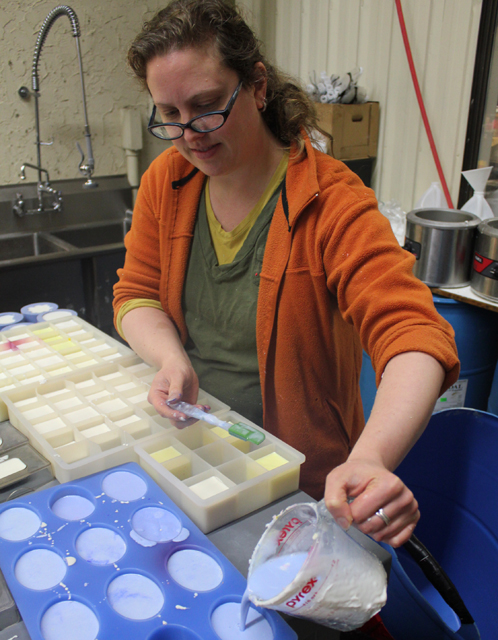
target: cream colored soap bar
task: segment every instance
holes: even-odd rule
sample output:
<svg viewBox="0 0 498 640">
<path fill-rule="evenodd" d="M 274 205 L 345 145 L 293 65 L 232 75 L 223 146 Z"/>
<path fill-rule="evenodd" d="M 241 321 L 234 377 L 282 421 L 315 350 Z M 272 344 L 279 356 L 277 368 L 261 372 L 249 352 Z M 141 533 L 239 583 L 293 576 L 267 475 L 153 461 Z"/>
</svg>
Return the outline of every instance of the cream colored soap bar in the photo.
<svg viewBox="0 0 498 640">
<path fill-rule="evenodd" d="M 52 413 L 52 408 L 48 405 L 43 405 L 32 409 L 28 409 L 23 412 L 26 419 L 31 421 L 36 418 Z"/>
<path fill-rule="evenodd" d="M 222 480 L 215 476 L 212 476 L 200 482 L 190 486 L 191 490 L 202 499 L 207 499 L 224 491 L 229 488 L 224 484 Z"/>
<path fill-rule="evenodd" d="M 26 464 L 18 458 L 14 458 L 6 461 L 0 464 L 0 479 L 5 478 L 26 468 Z"/>
<path fill-rule="evenodd" d="M 62 428 L 66 426 L 65 422 L 61 418 L 57 417 L 50 420 L 47 420 L 34 425 L 34 429 L 41 434 L 46 434 L 52 431 Z"/>
<path fill-rule="evenodd" d="M 94 427 L 87 429 L 82 432 L 85 437 L 89 438 L 94 437 L 101 434 L 106 433 L 110 431 L 110 428 L 104 423 L 102 423 Z"/>
<path fill-rule="evenodd" d="M 155 452 L 150 455 L 155 460 L 160 463 L 170 460 L 177 457 L 181 455 L 179 451 L 172 446 L 170 446 Z"/>
<path fill-rule="evenodd" d="M 275 452 L 272 453 L 257 459 L 256 462 L 268 470 L 272 470 L 285 464 L 289 461 L 279 454 Z"/>
</svg>

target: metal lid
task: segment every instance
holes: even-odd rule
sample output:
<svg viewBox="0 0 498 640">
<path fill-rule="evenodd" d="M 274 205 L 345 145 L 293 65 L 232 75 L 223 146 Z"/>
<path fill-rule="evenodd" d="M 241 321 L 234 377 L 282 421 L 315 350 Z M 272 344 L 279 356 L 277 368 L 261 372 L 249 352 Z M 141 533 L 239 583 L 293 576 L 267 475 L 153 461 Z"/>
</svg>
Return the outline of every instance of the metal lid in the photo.
<svg viewBox="0 0 498 640">
<path fill-rule="evenodd" d="M 481 223 L 481 219 L 477 216 L 471 213 L 464 211 L 452 209 L 436 208 L 422 208 L 413 210 L 407 214 L 407 221 L 421 226 L 442 229 L 457 229 L 476 228 Z"/>
<path fill-rule="evenodd" d="M 491 218 L 484 221 L 479 224 L 478 228 L 478 232 L 487 236 L 498 238 L 498 217 L 496 218 Z"/>
</svg>

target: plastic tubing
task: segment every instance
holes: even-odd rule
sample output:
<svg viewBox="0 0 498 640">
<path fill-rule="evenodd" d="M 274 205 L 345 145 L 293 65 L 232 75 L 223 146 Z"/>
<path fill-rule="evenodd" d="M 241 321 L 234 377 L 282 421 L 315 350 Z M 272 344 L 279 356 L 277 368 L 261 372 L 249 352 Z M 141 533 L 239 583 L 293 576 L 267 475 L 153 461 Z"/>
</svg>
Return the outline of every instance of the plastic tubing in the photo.
<svg viewBox="0 0 498 640">
<path fill-rule="evenodd" d="M 454 208 L 449 191 L 438 155 L 426 111 L 417 76 L 407 32 L 402 9 L 401 0 L 395 0 L 396 7 L 401 31 L 413 83 L 419 106 L 433 156 L 448 207 L 452 209 Z"/>
</svg>

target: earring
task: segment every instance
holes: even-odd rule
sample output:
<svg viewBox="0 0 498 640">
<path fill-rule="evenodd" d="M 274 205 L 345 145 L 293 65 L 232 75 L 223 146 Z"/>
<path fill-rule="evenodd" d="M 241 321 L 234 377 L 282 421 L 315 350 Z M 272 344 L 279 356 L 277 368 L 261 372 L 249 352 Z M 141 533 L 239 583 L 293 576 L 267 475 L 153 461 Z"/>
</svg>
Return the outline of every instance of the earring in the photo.
<svg viewBox="0 0 498 640">
<path fill-rule="evenodd" d="M 259 109 L 262 114 L 266 109 L 267 107 L 267 100 L 265 97 L 263 100 L 263 105 L 261 109 Z"/>
</svg>

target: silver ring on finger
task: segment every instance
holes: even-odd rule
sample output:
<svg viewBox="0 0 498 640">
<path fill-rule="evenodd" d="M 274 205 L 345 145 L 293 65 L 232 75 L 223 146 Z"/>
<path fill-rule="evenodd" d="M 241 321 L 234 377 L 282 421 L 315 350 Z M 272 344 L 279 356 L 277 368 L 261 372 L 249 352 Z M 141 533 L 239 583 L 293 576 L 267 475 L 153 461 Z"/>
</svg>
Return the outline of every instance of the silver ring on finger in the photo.
<svg viewBox="0 0 498 640">
<path fill-rule="evenodd" d="M 391 521 L 390 517 L 386 514 L 383 508 L 381 508 L 377 511 L 376 511 L 375 515 L 381 518 L 385 525 L 385 526 L 389 526 L 389 525 Z"/>
</svg>

